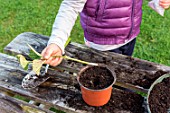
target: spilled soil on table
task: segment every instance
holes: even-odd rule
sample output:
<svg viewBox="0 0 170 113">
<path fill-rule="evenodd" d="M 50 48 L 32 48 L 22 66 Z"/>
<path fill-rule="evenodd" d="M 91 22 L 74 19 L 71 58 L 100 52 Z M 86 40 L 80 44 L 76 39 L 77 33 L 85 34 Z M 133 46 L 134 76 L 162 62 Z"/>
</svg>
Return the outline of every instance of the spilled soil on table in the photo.
<svg viewBox="0 0 170 113">
<path fill-rule="evenodd" d="M 103 56 L 94 54 L 87 51 L 83 51 L 80 55 L 80 51 L 76 50 L 77 52 L 76 56 L 75 57 L 82 60 L 104 64 L 110 67 L 114 68 L 117 77 L 117 81 L 120 82 L 127 83 L 139 86 L 144 88 L 149 89 L 152 83 L 158 78 L 164 74 L 165 74 L 169 71 L 166 71 L 166 67 L 165 66 L 165 70 L 163 66 L 162 66 L 155 63 L 139 59 L 131 57 L 119 56 L 116 55 L 112 57 L 111 58 L 111 53 L 109 53 L 110 55 L 104 55 L 103 53 Z"/>
<path fill-rule="evenodd" d="M 162 82 L 155 85 L 152 90 L 149 97 L 149 103 L 150 109 L 152 113 L 169 113 L 170 111 L 170 76 L 169 78 L 165 78 Z"/>
<path fill-rule="evenodd" d="M 127 91 L 114 88 L 113 89 L 112 94 L 110 99 L 108 103 L 106 105 L 98 107 L 95 107 L 87 105 L 83 100 L 81 94 L 77 94 L 73 97 L 69 98 L 67 98 L 66 103 L 69 107 L 72 107 L 76 109 L 88 111 L 94 113 L 144 113 L 145 109 L 141 106 L 143 105 L 143 100 L 144 100 L 142 96 L 132 92 Z M 80 83 L 84 86 L 90 89 L 101 89 L 105 88 L 109 86 L 113 83 L 114 79 L 114 78 L 111 72 L 105 67 L 92 67 L 90 68 L 89 68 L 82 73 L 80 77 Z M 76 88 L 79 89 L 79 85 L 76 86 Z"/>
<path fill-rule="evenodd" d="M 129 60 L 130 64 L 127 64 L 126 66 L 126 62 L 120 62 L 116 65 L 112 67 L 115 68 L 115 72 L 117 77 L 117 81 L 121 82 L 128 83 L 142 87 L 146 89 L 149 89 L 151 85 L 156 79 L 165 74 L 169 72 L 165 71 L 162 70 L 157 68 L 156 65 L 155 63 L 155 65 L 150 63 L 143 63 L 139 61 L 132 59 L 126 59 Z"/>
<path fill-rule="evenodd" d="M 87 105 L 83 100 L 81 94 L 77 94 L 73 97 L 69 98 L 67 98 L 66 103 L 69 107 L 73 107 L 73 108 L 81 110 L 85 110 L 94 113 L 144 113 L 144 108 L 142 107 L 143 103 L 143 97 L 139 95 L 132 92 L 130 92 L 113 88 L 112 94 L 110 99 L 108 103 L 106 105 L 98 107 L 95 107 Z M 91 89 L 100 89 L 105 88 L 112 84 L 114 78 L 109 70 L 105 70 L 107 69 L 103 67 L 92 67 L 94 68 L 90 68 L 83 72 L 80 79 L 80 83 L 82 83 L 82 85 Z M 76 88 L 79 89 L 79 85 L 76 86 Z"/>
<path fill-rule="evenodd" d="M 153 82 L 159 77 L 166 73 L 168 72 L 163 70 L 164 69 L 159 68 L 154 64 L 143 62 L 139 60 L 135 60 L 131 58 L 125 59 L 112 59 L 107 62 L 99 57 L 95 58 L 94 60 L 90 57 L 89 61 L 94 62 L 103 63 L 114 69 L 117 77 L 117 81 L 125 83 L 127 83 L 143 87 L 147 89 L 148 89 Z M 93 107 L 86 104 L 83 100 L 80 93 L 70 94 L 70 95 L 68 94 L 72 92 L 69 89 L 68 92 L 63 94 L 63 97 L 67 96 L 65 103 L 70 107 L 81 110 L 85 110 L 94 113 L 145 113 L 145 109 L 141 106 L 143 106 L 143 100 L 144 100 L 142 96 L 132 92 L 124 91 L 126 90 L 113 89 L 112 93 L 111 98 L 107 104 L 103 106 L 99 107 Z M 74 80 L 75 85 L 75 89 L 80 91 L 80 87 L 79 86 L 76 82 L 76 80 Z M 78 69 L 82 66 L 76 65 L 72 65 L 75 66 L 75 70 L 80 70 Z M 104 86 L 100 86 L 96 85 L 96 89 L 103 87 Z M 64 83 L 68 85 L 69 83 L 64 81 Z M 104 87 L 109 85 L 105 84 Z M 91 87 L 95 84 L 92 85 L 88 87 Z M 85 55 L 80 55 L 83 56 Z"/>
<path fill-rule="evenodd" d="M 132 92 L 125 91 L 117 89 L 114 88 L 112 93 L 111 98 L 107 104 L 103 106 L 97 107 L 90 106 L 85 103 L 82 98 L 80 94 L 75 95 L 75 97 L 69 98 L 66 100 L 66 104 L 70 107 L 81 110 L 85 110 L 94 113 L 144 113 L 145 109 L 142 107 L 143 103 L 144 100 L 142 96 L 139 95 Z"/>
</svg>

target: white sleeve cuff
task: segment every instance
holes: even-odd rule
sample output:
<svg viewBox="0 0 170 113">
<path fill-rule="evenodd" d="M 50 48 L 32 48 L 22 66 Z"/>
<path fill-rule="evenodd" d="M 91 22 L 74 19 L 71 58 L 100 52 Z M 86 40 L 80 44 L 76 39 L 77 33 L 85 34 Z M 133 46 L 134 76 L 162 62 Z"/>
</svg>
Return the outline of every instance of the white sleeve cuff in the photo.
<svg viewBox="0 0 170 113">
<path fill-rule="evenodd" d="M 65 41 L 61 38 L 55 36 L 51 36 L 47 44 L 48 45 L 53 43 L 54 44 L 58 45 L 62 51 L 62 55 L 63 54 L 65 53 L 64 49 L 65 50 L 64 44 L 65 46 L 66 41 Z"/>
</svg>

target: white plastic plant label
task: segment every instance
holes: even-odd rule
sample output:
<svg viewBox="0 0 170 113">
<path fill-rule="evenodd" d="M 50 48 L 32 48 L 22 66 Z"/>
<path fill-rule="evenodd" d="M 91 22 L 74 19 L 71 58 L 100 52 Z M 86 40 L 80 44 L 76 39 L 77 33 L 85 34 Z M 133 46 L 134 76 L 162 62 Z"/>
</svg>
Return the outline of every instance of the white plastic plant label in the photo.
<svg viewBox="0 0 170 113">
<path fill-rule="evenodd" d="M 159 5 L 159 0 L 153 0 L 149 2 L 148 5 L 150 7 L 154 10 L 159 14 L 162 16 L 164 16 L 164 11 L 166 10 Z"/>
</svg>

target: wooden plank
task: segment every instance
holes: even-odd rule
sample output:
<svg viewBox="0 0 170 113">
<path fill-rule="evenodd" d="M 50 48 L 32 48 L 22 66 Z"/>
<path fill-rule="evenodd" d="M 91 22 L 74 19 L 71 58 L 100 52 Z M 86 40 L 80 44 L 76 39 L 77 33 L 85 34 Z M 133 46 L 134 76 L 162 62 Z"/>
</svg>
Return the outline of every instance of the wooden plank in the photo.
<svg viewBox="0 0 170 113">
<path fill-rule="evenodd" d="M 29 73 L 28 72 L 24 70 L 19 66 L 17 66 L 18 63 L 16 58 L 4 54 L 0 54 L 0 56 L 1 60 L 6 61 L 5 63 L 1 61 L 2 62 L 0 65 L 0 89 L 6 91 L 14 93 L 18 95 L 20 95 L 32 100 L 39 102 L 45 105 L 57 107 L 55 108 L 68 112 L 81 112 L 81 113 L 93 111 L 97 110 L 99 109 L 95 107 L 91 107 L 85 104 L 81 97 L 81 95 L 79 89 L 76 89 L 67 85 L 63 83 L 63 84 L 57 87 L 39 87 L 36 89 L 30 90 L 26 90 L 21 87 L 21 81 L 25 74 Z M 73 102 L 73 99 L 77 101 L 76 104 L 77 105 L 71 105 L 69 104 Z M 121 91 L 115 89 L 114 91 L 113 89 L 113 96 L 116 95 L 115 91 L 116 90 L 116 92 L 121 92 Z M 13 62 L 15 64 L 11 64 L 8 62 L 12 61 L 9 59 L 14 59 L 12 60 Z M 81 111 L 79 108 L 79 106 L 84 106 L 84 109 L 83 107 Z M 17 67 L 15 67 L 16 64 Z M 71 106 L 73 107 L 68 107 Z"/>
<path fill-rule="evenodd" d="M 111 52 L 103 52 L 92 49 L 80 44 L 74 43 L 73 42 L 67 46 L 66 49 L 66 54 L 72 57 L 90 62 L 103 63 L 109 66 L 110 68 L 115 70 L 117 77 L 117 82 L 128 84 L 130 84 L 134 86 L 138 86 L 142 88 L 148 89 L 155 79 L 166 73 L 170 72 L 170 67 L 143 60 L 122 55 Z M 29 53 L 30 48 L 25 44 L 28 43 L 34 47 L 37 51 L 41 52 L 41 51 L 45 46 L 49 37 L 29 32 L 27 34 L 27 32 L 19 35 L 9 44 L 3 50 L 9 53 L 19 54 L 28 55 Z M 77 74 L 81 68 L 85 66 L 79 63 L 71 61 L 64 60 L 59 66 L 55 67 L 53 67 L 57 70 L 62 70 L 62 74 L 60 73 L 62 76 L 63 72 L 68 74 L 71 73 Z"/>
<path fill-rule="evenodd" d="M 114 103 L 110 102 L 105 106 L 97 108 L 86 105 L 82 99 L 78 84 L 73 75 L 78 73 L 81 68 L 85 66 L 79 63 L 65 60 L 57 67 L 50 67 L 47 76 L 50 76 L 51 79 L 46 81 L 45 83 L 35 89 L 31 90 L 26 90 L 21 87 L 21 82 L 23 78 L 29 71 L 26 71 L 21 68 L 16 58 L 5 54 L 0 54 L 0 89 L 6 91 L 14 93 L 23 96 L 40 103 L 48 106 L 52 106 L 60 110 L 70 113 L 78 112 L 84 113 L 89 112 L 93 112 L 104 109 L 109 106 L 112 106 Z M 83 45 L 75 43 L 70 43 L 66 48 L 66 54 L 71 57 L 77 58 L 82 60 L 99 63 L 103 63 L 107 65 L 112 69 L 114 69 L 117 75 L 117 81 L 120 83 L 125 83 L 122 85 L 116 85 L 132 89 L 136 86 L 143 88 L 143 87 L 147 89 L 154 80 L 165 73 L 167 73 L 170 71 L 170 67 L 162 65 L 135 58 L 125 56 L 114 53 L 97 51 L 98 50 L 91 49 Z M 4 48 L 5 51 L 14 55 L 18 54 L 22 54 L 28 57 L 29 52 L 30 48 L 25 45 L 28 43 L 34 47 L 40 53 L 46 45 L 48 38 L 49 37 L 45 36 L 28 32 L 30 33 L 23 33 L 18 36 L 9 44 Z M 117 98 L 116 94 L 123 92 L 114 88 L 112 95 L 112 97 Z M 70 100 L 76 101 L 76 105 L 70 105 Z M 111 110 L 106 112 L 112 112 Z M 130 112 L 129 110 L 125 112 Z"/>
<path fill-rule="evenodd" d="M 26 90 L 21 87 L 21 82 L 23 78 L 28 72 L 24 70 L 19 66 L 19 62 L 16 61 L 18 60 L 14 57 L 3 54 L 0 53 L 0 73 L 0 89 L 4 91 L 15 93 L 15 94 L 23 96 L 41 103 L 47 105 L 55 107 L 60 110 L 61 110 L 72 113 L 79 112 L 85 113 L 87 111 L 83 111 L 79 110 L 75 111 L 75 109 L 67 106 L 64 102 L 66 101 L 65 98 L 66 96 L 70 98 L 76 94 L 74 89 L 72 89 L 73 91 L 66 89 L 60 89 L 64 87 L 62 87 L 56 88 L 58 87 L 52 88 L 40 88 L 42 87 L 32 90 Z M 14 64 L 8 63 L 12 60 Z M 65 96 L 64 98 L 59 95 L 63 95 Z M 1 60 L 5 61 L 7 62 L 2 62 Z"/>
<path fill-rule="evenodd" d="M 4 112 L 7 113 L 11 112 L 9 111 L 14 111 L 12 112 L 16 111 L 16 113 L 25 113 L 26 110 L 23 109 L 26 107 L 30 107 L 36 111 L 42 113 L 55 113 L 47 109 L 41 108 L 35 105 L 31 104 L 28 103 L 13 97 L 6 95 L 5 95 L 2 93 L 0 93 L 0 99 L 3 105 L 0 106 L 4 108 L 5 108 L 4 102 L 5 103 L 8 105 L 5 105 L 9 108 L 6 108 L 8 112 Z M 2 111 L 1 113 L 3 113 Z"/>
<path fill-rule="evenodd" d="M 12 42 L 13 43 L 9 43 L 4 50 L 4 52 L 7 52 L 14 55 L 18 54 L 22 54 L 26 56 L 28 56 L 29 52 L 29 48 L 25 45 L 27 45 L 27 43 L 32 45 L 33 47 L 37 49 L 38 52 L 42 51 L 42 49 L 46 46 L 48 38 L 47 36 L 35 34 L 36 33 L 27 32 L 25 33 L 23 33 L 16 37 Z M 25 38 L 26 37 L 28 38 Z"/>
<path fill-rule="evenodd" d="M 19 63 L 15 57 L 12 57 L 4 54 L 0 54 L 1 61 L 2 59 L 0 66 L 0 89 L 4 91 L 11 92 L 15 94 L 20 95 L 27 98 L 43 104 L 45 105 L 54 107 L 60 110 L 64 111 L 68 113 L 80 113 L 93 112 L 97 112 L 103 109 L 106 112 L 111 112 L 113 111 L 108 111 L 108 107 L 113 105 L 115 100 L 113 99 L 121 99 L 119 100 L 123 103 L 122 98 L 125 93 L 126 97 L 128 95 L 136 95 L 138 99 L 139 97 L 140 99 L 140 107 L 142 108 L 141 100 L 143 100 L 141 96 L 136 94 L 132 92 L 131 93 L 115 89 L 113 91 L 112 97 L 113 101 L 110 101 L 107 105 L 100 107 L 95 107 L 89 106 L 82 100 L 81 95 L 79 89 L 76 88 L 78 87 L 71 87 L 68 84 L 64 83 L 59 86 L 53 87 L 37 87 L 36 89 L 30 90 L 26 90 L 21 87 L 21 81 L 25 74 L 29 73 L 28 72 L 24 70 L 18 65 Z M 121 109 L 118 108 L 122 106 L 119 106 L 115 109 L 111 107 L 114 110 L 119 111 L 123 111 L 125 110 Z M 13 59 L 12 60 L 14 64 L 10 64 L 9 62 L 12 61 L 9 59 Z M 127 102 L 124 106 L 128 106 Z M 138 101 L 132 100 L 132 102 L 133 104 L 133 101 L 138 102 Z M 2 61 L 6 61 L 7 62 L 2 62 Z M 118 94 L 122 94 L 121 96 Z M 125 112 L 129 112 L 131 111 L 127 111 Z M 72 103 L 76 102 L 75 103 L 75 104 Z M 35 106 L 30 106 L 33 107 Z"/>
<path fill-rule="evenodd" d="M 69 89 L 67 86 L 66 88 L 60 87 L 39 87 L 35 89 L 31 90 L 26 90 L 21 87 L 21 81 L 25 74 L 29 73 L 25 71 L 20 67 L 18 67 L 10 66 L 10 63 L 7 62 L 12 60 L 9 59 L 11 58 L 17 60 L 13 57 L 4 54 L 0 54 L 0 58 L 4 58 L 0 60 L 7 61 L 6 63 L 1 63 L 0 66 L 0 90 L 1 90 L 14 93 L 15 94 L 20 95 L 27 98 L 43 104 L 45 105 L 54 107 L 60 110 L 62 110 L 68 113 L 90 113 L 99 112 L 101 108 L 101 110 L 105 110 L 105 112 L 110 113 L 111 113 L 115 110 L 115 111 L 124 112 L 122 111 L 131 112 L 125 109 L 120 109 L 118 108 L 122 106 L 118 106 L 116 109 L 111 108 L 114 110 L 110 111 L 104 109 L 108 107 L 113 105 L 112 104 L 113 101 L 110 101 L 107 105 L 100 107 L 95 107 L 89 106 L 82 100 L 81 95 L 78 89 L 77 90 L 73 89 Z M 123 91 L 122 91 L 115 89 L 113 90 L 112 99 L 118 100 L 116 99 L 120 99 L 120 97 L 119 93 L 122 94 L 121 96 L 123 96 L 124 93 L 130 97 L 133 95 L 137 95 L 138 94 L 131 93 L 133 92 L 127 94 Z M 5 97 L 8 98 L 8 99 L 18 103 L 22 103 L 9 97 Z M 12 65 L 17 65 L 19 63 L 16 61 L 13 62 L 18 63 Z M 142 104 L 140 102 L 139 106 L 142 108 Z M 142 97 L 138 95 L 138 96 L 138 97 L 142 99 Z M 128 106 L 128 104 L 123 105 L 126 106 Z M 36 107 L 36 108 L 42 110 L 42 109 Z M 31 107 L 35 107 L 36 106 L 29 106 Z M 132 103 L 134 104 L 133 100 Z M 72 103 L 77 102 L 74 104 Z M 19 68 L 19 72 L 18 70 Z"/>
<path fill-rule="evenodd" d="M 17 103 L 11 102 L 11 101 L 6 99 L 0 98 L 0 112 L 3 113 L 12 113 L 10 112 L 15 113 L 24 113 L 21 107 L 21 105 L 20 107 Z"/>
</svg>

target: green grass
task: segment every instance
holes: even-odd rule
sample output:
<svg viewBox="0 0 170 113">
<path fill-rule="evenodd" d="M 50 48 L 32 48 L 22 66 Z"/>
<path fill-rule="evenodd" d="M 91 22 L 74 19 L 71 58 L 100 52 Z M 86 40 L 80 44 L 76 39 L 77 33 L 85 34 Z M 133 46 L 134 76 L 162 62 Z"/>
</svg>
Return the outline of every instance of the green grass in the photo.
<svg viewBox="0 0 170 113">
<path fill-rule="evenodd" d="M 138 37 L 136 46 L 134 54 L 134 57 L 136 57 L 150 61 L 162 64 L 169 65 L 170 67 L 170 50 L 169 52 L 170 44 L 170 24 L 169 19 L 170 21 L 170 14 L 169 16 L 170 10 L 166 10 L 165 12 L 165 16 L 163 17 L 162 17 L 148 7 L 146 3 L 148 2 L 144 2 L 143 9 L 143 16 L 141 28 L 141 32 L 139 36 Z"/>
<path fill-rule="evenodd" d="M 14 38 L 19 34 L 23 32 L 27 32 L 28 31 L 37 33 L 47 35 L 49 36 L 51 31 L 52 25 L 54 21 L 56 15 L 60 4 L 62 0 L 50 0 L 50 2 L 45 0 L 41 1 L 43 0 L 0 0 L 0 15 L 1 13 L 0 20 L 0 44 L 0 52 L 2 52 L 4 47 Z"/>
</svg>

